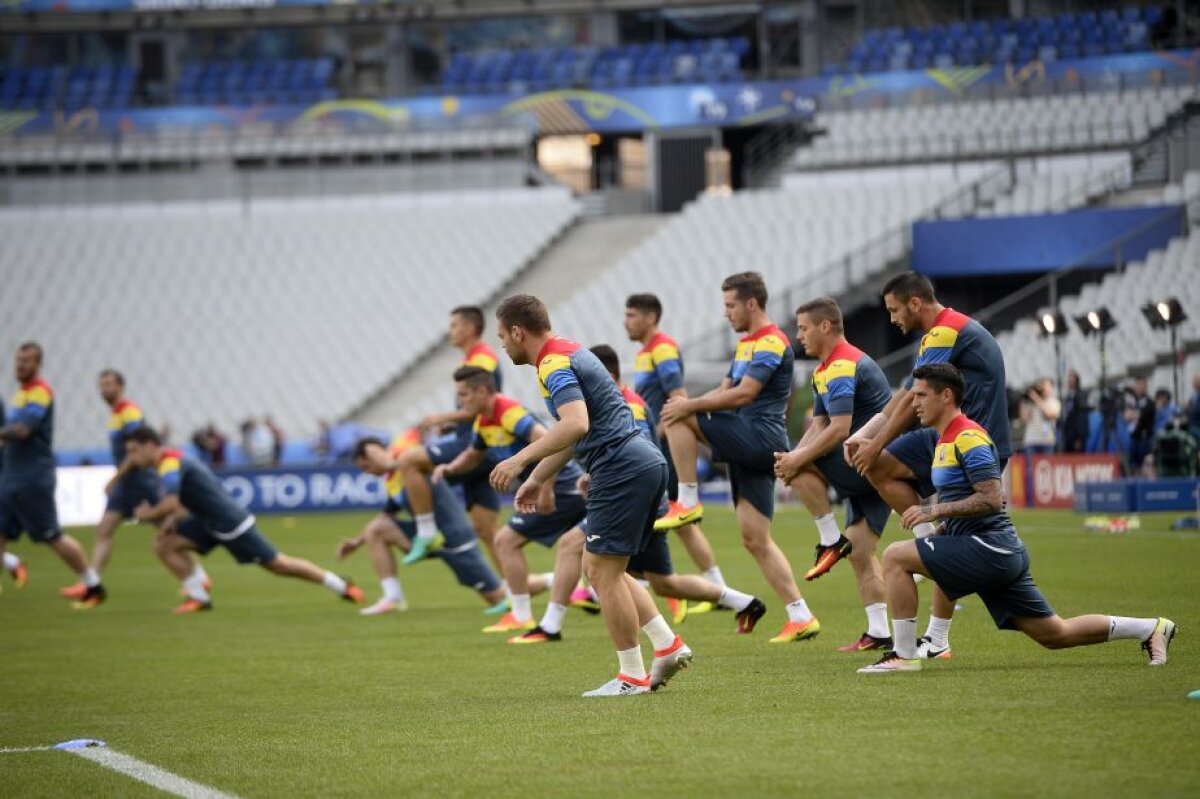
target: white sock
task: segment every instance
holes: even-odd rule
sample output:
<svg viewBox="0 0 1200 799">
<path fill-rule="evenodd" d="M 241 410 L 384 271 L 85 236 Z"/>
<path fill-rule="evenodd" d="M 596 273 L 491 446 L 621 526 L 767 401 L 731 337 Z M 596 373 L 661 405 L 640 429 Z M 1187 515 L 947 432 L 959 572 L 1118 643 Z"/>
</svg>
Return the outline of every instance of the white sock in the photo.
<svg viewBox="0 0 1200 799">
<path fill-rule="evenodd" d="M 414 519 L 416 526 L 416 537 L 424 539 L 431 539 L 435 537 L 437 531 L 433 512 L 415 515 Z"/>
<path fill-rule="evenodd" d="M 720 567 L 714 565 L 714 566 L 702 572 L 702 576 L 707 580 L 720 586 L 725 586 L 725 582 Z"/>
<path fill-rule="evenodd" d="M 924 538 L 934 534 L 936 532 L 936 528 L 934 524 L 930 522 L 922 522 L 915 526 L 912 531 L 915 538 Z"/>
<path fill-rule="evenodd" d="M 392 576 L 381 579 L 381 585 L 384 599 L 394 603 L 399 604 L 404 602 L 404 596 L 401 584 L 397 577 Z"/>
<path fill-rule="evenodd" d="M 889 630 L 887 620 L 887 607 L 886 603 L 880 602 L 865 606 L 868 623 L 867 634 L 877 638 L 887 638 Z"/>
<path fill-rule="evenodd" d="M 1110 630 L 1108 637 L 1109 641 L 1121 639 L 1130 639 L 1143 641 L 1149 638 L 1157 624 L 1157 619 L 1151 618 L 1137 618 L 1114 616 L 1109 616 Z"/>
<path fill-rule="evenodd" d="M 198 576 L 203 582 L 211 582 L 209 576 L 203 566 L 196 562 L 191 576 Z"/>
<path fill-rule="evenodd" d="M 815 522 L 820 536 L 820 542 L 822 546 L 832 546 L 836 544 L 841 537 L 842 533 L 832 512 L 819 517 L 814 517 Z"/>
<path fill-rule="evenodd" d="M 548 592 L 551 590 L 553 583 L 553 579 L 554 575 L 553 572 L 548 572 L 541 574 L 545 582 L 545 591 Z"/>
<path fill-rule="evenodd" d="M 640 586 L 648 591 L 650 590 L 650 584 L 648 580 L 644 578 L 637 578 L 636 581 Z"/>
<path fill-rule="evenodd" d="M 184 580 L 183 585 L 188 596 L 192 599 L 202 602 L 206 602 L 210 601 L 210 597 L 207 591 L 204 587 L 205 580 L 201 577 L 197 577 L 193 571 L 193 574 Z"/>
<path fill-rule="evenodd" d="M 801 598 L 787 605 L 786 607 L 789 619 L 792 622 L 801 623 L 809 621 L 813 616 L 805 600 Z"/>
<path fill-rule="evenodd" d="M 656 616 L 647 623 L 642 628 L 650 639 L 653 646 L 656 651 L 668 648 L 674 643 L 676 636 L 667 623 L 661 614 Z"/>
<path fill-rule="evenodd" d="M 698 483 L 692 482 L 688 483 L 680 482 L 678 496 L 679 496 L 678 503 L 686 507 L 691 507 L 698 504 Z"/>
<path fill-rule="evenodd" d="M 942 649 L 948 647 L 948 634 L 952 619 L 945 619 L 936 617 L 931 615 L 929 621 L 925 635 L 930 638 L 932 645 L 938 649 Z"/>
<path fill-rule="evenodd" d="M 621 650 L 617 652 L 619 663 L 620 673 L 632 678 L 641 680 L 646 678 L 647 674 L 645 668 L 640 645 L 627 650 Z"/>
<path fill-rule="evenodd" d="M 332 591 L 340 596 L 345 594 L 347 589 L 347 584 L 345 580 L 332 572 L 326 571 L 323 578 L 323 584 Z"/>
<path fill-rule="evenodd" d="M 737 612 L 744 610 L 753 600 L 753 596 L 741 592 L 727 586 L 725 586 L 718 601 L 723 606 L 731 609 Z"/>
<path fill-rule="evenodd" d="M 902 659 L 913 659 L 917 658 L 916 627 L 917 622 L 915 618 L 905 619 L 893 618 L 894 645 L 896 654 Z"/>
<path fill-rule="evenodd" d="M 11 553 L 5 552 L 3 558 L 3 567 L 10 572 L 14 572 L 21 564 L 21 561 L 19 557 Z"/>
<path fill-rule="evenodd" d="M 523 622 L 532 620 L 531 599 L 529 594 L 512 594 L 511 599 L 512 613 L 517 620 Z"/>
<path fill-rule="evenodd" d="M 80 574 L 80 579 L 86 587 L 91 588 L 100 584 L 101 580 L 97 571 L 93 567 L 88 567 L 84 572 Z"/>
<path fill-rule="evenodd" d="M 566 612 L 566 606 L 551 601 L 547 606 L 539 626 L 544 631 L 548 633 L 560 633 Z"/>
</svg>

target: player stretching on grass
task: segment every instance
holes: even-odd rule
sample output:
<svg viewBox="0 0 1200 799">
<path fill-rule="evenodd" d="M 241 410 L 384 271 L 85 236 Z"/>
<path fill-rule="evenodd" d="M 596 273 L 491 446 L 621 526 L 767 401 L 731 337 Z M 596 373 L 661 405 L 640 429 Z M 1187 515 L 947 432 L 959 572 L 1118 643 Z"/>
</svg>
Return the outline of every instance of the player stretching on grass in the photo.
<svg viewBox="0 0 1200 799">
<path fill-rule="evenodd" d="M 412 520 L 405 484 L 395 465 L 407 450 L 420 445 L 419 431 L 412 430 L 397 436 L 387 448 L 380 439 L 367 437 L 356 443 L 353 462 L 364 472 L 384 478 L 387 495 L 386 505 L 367 525 L 359 536 L 341 541 L 337 554 L 341 560 L 365 544 L 368 548 L 372 563 L 380 579 L 383 595 L 379 601 L 359 612 L 366 617 L 407 610 L 407 604 L 397 575 L 393 547 L 407 553 L 415 534 L 415 524 Z M 460 584 L 477 592 L 489 606 L 504 606 L 504 594 L 499 579 L 481 554 L 472 526 L 457 497 L 449 486 L 442 484 L 433 487 L 434 513 L 439 529 L 445 532 L 443 546 L 433 551 L 429 557 L 439 557 L 457 577 Z"/>
<path fill-rule="evenodd" d="M 167 567 L 183 584 L 188 598 L 173 611 L 178 614 L 210 610 L 213 604 L 202 580 L 196 579 L 190 551 L 205 555 L 217 546 L 225 548 L 239 564 L 256 564 L 277 575 L 295 577 L 322 585 L 349 602 L 363 603 L 363 592 L 353 582 L 320 568 L 308 561 L 281 553 L 256 529 L 254 517 L 234 501 L 207 467 L 182 455 L 178 450 L 164 449 L 158 433 L 146 425 L 126 436 L 126 458 L 134 469 L 157 468 L 162 499 L 156 504 L 143 503 L 135 509 L 136 520 L 157 525 L 159 529 L 155 541 L 155 552 Z"/>
<path fill-rule="evenodd" d="M 684 374 L 683 360 L 677 342 L 659 329 L 663 311 L 661 302 L 655 294 L 631 294 L 626 300 L 624 322 L 628 338 L 643 345 L 636 356 L 633 390 L 643 398 L 654 419 L 653 439 L 662 450 L 669 469 L 669 500 L 678 500 L 679 481 L 667 447 L 667 441 L 656 424 L 669 397 L 687 397 L 683 382 Z M 725 583 L 709 542 L 697 524 L 686 524 L 676 528 L 676 533 L 704 578 L 719 585 Z M 692 612 L 701 613 L 715 609 L 715 603 L 703 602 L 692 608 Z"/>
<path fill-rule="evenodd" d="M 937 302 L 930 280 L 912 271 L 893 277 L 883 288 L 882 297 L 892 322 L 905 334 L 924 331 L 915 366 L 937 363 L 952 363 L 965 375 L 966 384 L 962 410 L 983 425 L 996 446 L 1002 472 L 1011 453 L 1003 355 L 994 338 L 980 323 Z M 932 429 L 909 430 L 916 422 L 909 390 L 911 377 L 884 409 L 844 443 L 845 458 L 868 479 L 892 509 L 899 514 L 934 493 L 930 470 L 937 437 Z M 935 586 L 928 628 L 920 646 L 922 658 L 948 658 L 952 655 L 948 635 L 955 605 Z M 921 537 L 933 533 L 933 525 L 922 523 L 913 528 L 914 535 Z"/>
<path fill-rule="evenodd" d="M 776 454 L 776 475 L 792 485 L 814 519 L 820 536 L 814 565 L 804 577 L 809 581 L 822 575 L 839 557 L 848 556 L 855 574 L 858 591 L 867 615 L 867 629 L 857 641 L 838 649 L 845 652 L 891 648 L 882 571 L 875 552 L 891 510 L 866 479 L 845 462 L 841 444 L 884 408 L 892 395 L 882 370 L 871 358 L 845 340 L 841 310 L 834 299 L 823 297 L 801 305 L 796 311 L 798 339 L 806 354 L 821 361 L 811 377 L 814 399 L 812 424 L 792 452 Z M 831 485 L 846 502 L 846 528 L 844 536 L 833 514 L 827 493 Z"/>
<path fill-rule="evenodd" d="M 506 491 L 533 463 L 537 465 L 518 491 L 514 502 L 519 512 L 535 512 L 539 491 L 575 454 L 592 479 L 586 505 L 590 528 L 585 545 L 584 566 L 588 579 L 598 593 L 606 625 L 617 650 L 620 671 L 616 678 L 583 696 L 602 697 L 642 694 L 665 684 L 692 660 L 692 652 L 661 616 L 648 592 L 625 572 L 630 558 L 644 550 L 654 534 L 653 522 L 667 483 L 667 467 L 658 449 L 639 433 L 630 411 L 612 379 L 596 357 L 577 343 L 553 335 L 546 305 L 531 295 L 510 295 L 497 310 L 502 345 L 514 364 L 535 367 L 548 408 L 558 422 L 541 438 L 495 466 L 490 478 L 497 491 Z M 656 650 L 649 675 L 645 668 L 638 636 L 639 624 Z"/>
<path fill-rule="evenodd" d="M 930 536 L 892 544 L 885 552 L 883 563 L 893 621 L 895 650 L 859 672 L 869 674 L 908 672 L 921 670 L 916 631 L 918 597 L 913 575 L 920 574 L 933 578 L 951 600 L 978 593 L 998 628 L 1019 630 L 1047 649 L 1062 649 L 1122 639 L 1140 640 L 1152 666 L 1165 665 L 1176 625 L 1167 618 L 1134 618 L 1093 614 L 1064 619 L 1055 614 L 1031 578 L 1028 554 L 1004 508 L 999 455 L 987 432 L 960 411 L 965 389 L 963 375 L 950 364 L 931 364 L 914 369 L 910 392 L 912 407 L 920 423 L 938 435 L 931 473 L 939 501 L 928 509 L 915 504 L 903 513 L 903 524 L 910 529 L 919 524 L 940 524 L 940 528 Z"/>
<path fill-rule="evenodd" d="M 74 604 L 75 609 L 91 608 L 105 600 L 106 594 L 98 573 L 88 565 L 84 551 L 75 538 L 64 533 L 59 525 L 55 501 L 56 467 L 52 447 L 54 408 L 54 391 L 40 376 L 43 354 L 42 348 L 34 342 L 25 342 L 17 350 L 14 373 L 20 386 L 7 412 L 5 423 L 0 428 L 4 466 L 0 478 L 0 556 L 4 556 L 6 540 L 15 540 L 25 531 L 34 542 L 47 544 L 79 578 L 87 590 Z M 3 558 L 19 585 L 24 584 L 23 567 Z"/>
<path fill-rule="evenodd" d="M 668 529 L 701 519 L 704 509 L 697 496 L 696 460 L 699 443 L 708 442 L 716 459 L 728 463 L 737 520 L 745 548 L 753 555 L 767 581 L 785 603 L 789 621 L 771 643 L 797 642 L 817 636 L 821 626 L 803 599 L 788 560 L 770 536 L 775 496 L 774 453 L 790 450 L 785 424 L 785 411 L 791 388 L 794 355 L 786 336 L 770 320 L 765 309 L 769 293 L 760 275 L 754 271 L 732 275 L 723 282 L 725 316 L 734 330 L 743 334 L 728 374 L 719 387 L 697 398 L 673 397 L 665 404 L 662 419 L 680 483 L 680 499 L 655 527 Z"/>
</svg>

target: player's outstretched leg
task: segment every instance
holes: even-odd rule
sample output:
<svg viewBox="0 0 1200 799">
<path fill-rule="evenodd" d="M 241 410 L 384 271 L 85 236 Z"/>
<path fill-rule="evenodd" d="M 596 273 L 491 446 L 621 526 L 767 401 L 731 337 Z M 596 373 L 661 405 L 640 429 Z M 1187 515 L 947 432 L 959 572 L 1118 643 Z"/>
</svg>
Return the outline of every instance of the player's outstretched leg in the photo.
<svg viewBox="0 0 1200 799">
<path fill-rule="evenodd" d="M 260 564 L 267 570 L 277 575 L 293 577 L 322 585 L 342 598 L 355 604 L 362 604 L 365 598 L 361 589 L 350 580 L 323 569 L 304 559 L 290 556 L 283 553 L 277 553 L 274 559 Z"/>
<path fill-rule="evenodd" d="M 409 608 L 398 576 L 393 548 L 407 549 L 408 543 L 391 519 L 380 516 L 372 520 L 364 531 L 364 537 L 373 568 L 380 580 L 382 595 L 378 601 L 359 611 L 362 616 L 373 616 L 405 611 Z"/>
<path fill-rule="evenodd" d="M 63 561 L 79 578 L 86 588 L 85 594 L 71 605 L 77 610 L 93 608 L 106 600 L 107 593 L 96 570 L 88 565 L 83 548 L 74 537 L 64 533 L 49 542 L 49 545 Z"/>
<path fill-rule="evenodd" d="M 28 571 L 26 566 L 17 555 L 7 552 L 3 552 L 3 566 L 12 578 L 18 589 L 24 588 L 27 583 L 28 577 Z"/>
<path fill-rule="evenodd" d="M 578 528 L 574 528 L 559 539 L 556 545 L 555 564 L 550 591 L 550 600 L 538 625 L 529 631 L 509 639 L 510 644 L 529 644 L 561 641 L 562 626 L 574 587 L 578 584 L 582 568 L 582 558 L 584 547 L 584 532 Z"/>
<path fill-rule="evenodd" d="M 665 597 L 671 597 L 686 600 L 709 602 L 734 611 L 736 615 L 738 634 L 750 634 L 758 622 L 766 612 L 766 606 L 759 598 L 739 591 L 728 586 L 718 586 L 703 578 L 695 575 L 662 574 L 646 571 L 645 576 L 655 594 Z"/>
<path fill-rule="evenodd" d="M 1168 658 L 1168 650 L 1177 630 L 1175 623 L 1165 617 L 1139 618 L 1090 614 L 1064 619 L 1056 615 L 1039 618 L 1018 617 L 1013 620 L 1013 626 L 1046 648 L 1055 650 L 1096 644 L 1125 639 L 1139 641 L 1143 650 L 1147 653 L 1150 666 L 1166 665 Z"/>
</svg>

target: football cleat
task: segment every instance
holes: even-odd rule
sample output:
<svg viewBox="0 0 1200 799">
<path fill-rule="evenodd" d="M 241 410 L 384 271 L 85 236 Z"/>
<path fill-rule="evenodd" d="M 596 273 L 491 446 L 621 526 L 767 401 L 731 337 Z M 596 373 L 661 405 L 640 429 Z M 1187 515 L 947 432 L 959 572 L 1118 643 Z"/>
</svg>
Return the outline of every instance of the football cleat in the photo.
<svg viewBox="0 0 1200 799">
<path fill-rule="evenodd" d="M 206 593 L 211 592 L 213 584 L 211 578 L 207 578 L 203 581 L 202 585 Z M 186 598 L 189 596 L 188 591 L 186 587 L 181 586 L 179 590 L 179 596 Z"/>
<path fill-rule="evenodd" d="M 397 602 L 384 598 L 382 598 L 375 603 L 359 611 L 360 615 L 365 616 L 374 616 L 407 611 L 409 605 L 404 601 Z"/>
<path fill-rule="evenodd" d="M 576 608 L 583 610 L 588 613 L 594 615 L 600 613 L 601 610 L 598 599 L 593 589 L 586 587 L 578 587 L 572 593 L 570 597 L 570 606 Z"/>
<path fill-rule="evenodd" d="M 626 696 L 650 693 L 650 678 L 636 679 L 619 673 L 616 678 L 596 689 L 583 693 L 581 697 L 590 698 Z"/>
<path fill-rule="evenodd" d="M 203 601 L 192 598 L 189 598 L 172 610 L 173 614 L 180 615 L 207 611 L 211 611 L 213 606 L 211 601 Z"/>
<path fill-rule="evenodd" d="M 72 608 L 76 610 L 84 610 L 93 608 L 105 601 L 107 597 L 107 593 L 104 587 L 100 584 L 86 589 L 85 594 L 78 600 L 72 603 Z"/>
<path fill-rule="evenodd" d="M 673 624 L 682 624 L 686 619 L 689 611 L 688 606 L 688 602 L 674 597 L 667 597 L 666 601 L 671 614 Z"/>
<path fill-rule="evenodd" d="M 18 563 L 15 569 L 11 571 L 11 576 L 17 588 L 22 589 L 26 586 L 28 579 L 28 569 L 23 561 Z"/>
<path fill-rule="evenodd" d="M 1174 622 L 1164 617 L 1159 617 L 1153 632 L 1142 644 L 1142 649 L 1149 654 L 1149 666 L 1158 666 L 1167 664 L 1169 647 L 1177 631 L 1177 627 Z"/>
<path fill-rule="evenodd" d="M 691 602 L 688 611 L 689 615 L 700 615 L 708 613 L 729 610 L 717 603 L 706 601 Z"/>
<path fill-rule="evenodd" d="M 702 520 L 704 513 L 703 503 L 699 502 L 692 506 L 684 506 L 676 501 L 671 501 L 667 513 L 655 521 L 653 530 L 660 531 L 672 530 L 686 525 L 696 523 Z"/>
<path fill-rule="evenodd" d="M 828 546 L 818 544 L 816 548 L 814 563 L 813 567 L 806 572 L 804 579 L 808 582 L 818 578 L 831 570 L 838 561 L 849 556 L 852 550 L 852 544 L 843 534 L 834 545 Z"/>
<path fill-rule="evenodd" d="M 518 620 L 514 613 L 508 612 L 497 622 L 482 629 L 484 633 L 498 633 L 521 632 L 534 629 L 537 625 L 535 621 L 531 618 L 524 621 Z"/>
<path fill-rule="evenodd" d="M 484 616 L 494 616 L 506 614 L 511 609 L 511 602 L 506 598 L 498 602 L 485 608 L 483 612 Z"/>
<path fill-rule="evenodd" d="M 558 642 L 562 640 L 561 632 L 557 632 L 551 633 L 544 630 L 539 626 L 535 626 L 534 628 L 520 635 L 515 636 L 508 639 L 506 643 L 520 645 L 546 643 L 549 642 Z"/>
<path fill-rule="evenodd" d="M 78 582 L 73 585 L 59 589 L 59 595 L 63 598 L 77 601 L 82 599 L 86 593 L 87 589 L 86 585 L 82 582 Z"/>
<path fill-rule="evenodd" d="M 361 605 L 365 603 L 365 594 L 361 588 L 348 578 L 343 577 L 347 586 L 341 597 L 343 599 L 357 605 Z"/>
<path fill-rule="evenodd" d="M 402 565 L 409 566 L 430 557 L 434 557 L 444 544 L 444 538 L 440 533 L 431 538 L 418 536 L 413 538 L 410 551 L 402 560 Z"/>
<path fill-rule="evenodd" d="M 736 614 L 737 630 L 737 634 L 748 634 L 752 633 L 759 620 L 766 614 L 767 608 L 763 602 L 754 596 L 750 604 Z"/>
<path fill-rule="evenodd" d="M 917 650 L 919 659 L 942 659 L 947 660 L 952 658 L 952 652 L 950 646 L 942 648 L 935 647 L 929 636 L 922 636 L 918 641 Z"/>
<path fill-rule="evenodd" d="M 770 643 L 784 643 L 802 641 L 816 637 L 820 631 L 820 624 L 815 616 L 804 622 L 788 622 L 774 638 L 770 639 Z"/>
<path fill-rule="evenodd" d="M 900 657 L 893 651 L 887 651 L 877 663 L 856 670 L 861 674 L 882 674 L 919 671 L 923 668 L 920 658 L 906 659 Z"/>
<path fill-rule="evenodd" d="M 876 637 L 864 632 L 858 640 L 850 644 L 838 648 L 837 651 L 842 652 L 856 652 L 878 650 L 891 650 L 893 647 L 893 639 L 890 637 Z"/>
<path fill-rule="evenodd" d="M 681 637 L 677 635 L 670 646 L 662 650 L 655 650 L 654 657 L 650 670 L 650 681 L 649 686 L 651 690 L 657 690 L 666 685 L 668 681 L 680 671 L 688 668 L 693 658 L 693 652 L 683 641 Z"/>
</svg>

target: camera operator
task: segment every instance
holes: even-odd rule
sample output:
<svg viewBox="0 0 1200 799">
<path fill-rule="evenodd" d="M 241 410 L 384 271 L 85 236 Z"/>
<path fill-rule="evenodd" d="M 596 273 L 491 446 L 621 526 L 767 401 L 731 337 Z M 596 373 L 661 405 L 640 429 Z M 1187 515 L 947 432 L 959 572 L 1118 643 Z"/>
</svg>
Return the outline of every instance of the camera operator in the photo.
<svg viewBox="0 0 1200 799">
<path fill-rule="evenodd" d="M 1144 376 L 1134 379 L 1127 395 L 1126 421 L 1130 423 L 1130 469 L 1135 475 L 1141 471 L 1146 458 L 1152 453 L 1156 418 L 1156 406 L 1148 391 L 1148 380 Z"/>
<path fill-rule="evenodd" d="M 1023 396 L 1022 409 L 1022 418 L 1025 423 L 1024 436 L 1024 450 L 1029 454 L 1048 454 L 1054 452 L 1056 440 L 1056 425 L 1061 413 L 1061 404 L 1055 393 L 1054 382 L 1048 378 L 1039 378 L 1027 390 Z"/>
</svg>

